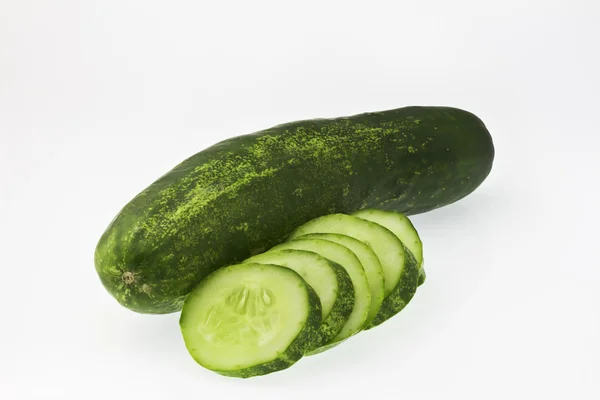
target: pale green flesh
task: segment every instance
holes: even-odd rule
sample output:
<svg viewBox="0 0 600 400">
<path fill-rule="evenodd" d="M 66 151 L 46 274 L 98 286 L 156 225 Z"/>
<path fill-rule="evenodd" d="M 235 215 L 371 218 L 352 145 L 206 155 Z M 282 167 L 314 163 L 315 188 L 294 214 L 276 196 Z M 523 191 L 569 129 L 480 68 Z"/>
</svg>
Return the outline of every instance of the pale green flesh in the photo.
<svg viewBox="0 0 600 400">
<path fill-rule="evenodd" d="M 309 315 L 309 301 L 305 284 L 298 274 L 288 269 L 279 266 L 258 264 L 243 264 L 221 269 L 212 274 L 200 283 L 198 288 L 192 292 L 186 301 L 185 316 L 180 323 L 188 351 L 199 364 L 211 370 L 224 371 L 235 371 L 266 363 L 275 359 L 292 343 L 302 330 Z"/>
<path fill-rule="evenodd" d="M 377 256 L 382 265 L 385 281 L 385 296 L 389 295 L 394 289 L 398 285 L 405 261 L 404 249 L 401 242 L 392 232 L 378 224 L 357 217 L 344 214 L 332 214 L 312 220 L 303 225 L 293 232 L 289 239 L 294 239 L 310 233 L 334 233 L 346 235 L 361 241 L 371 247 Z"/>
<path fill-rule="evenodd" d="M 297 272 L 316 292 L 321 302 L 322 310 L 322 321 L 326 320 L 332 309 L 338 295 L 338 284 L 336 275 L 328 260 L 312 252 L 297 250 L 283 250 L 263 253 L 252 257 L 244 261 L 244 263 L 274 264 L 289 268 Z"/>
<path fill-rule="evenodd" d="M 330 241 L 319 239 L 306 239 L 298 238 L 298 240 L 289 241 L 274 247 L 271 251 L 277 251 L 285 249 L 292 249 L 312 251 L 342 266 L 348 273 L 352 282 L 355 294 L 354 303 L 351 314 L 340 332 L 333 340 L 333 342 L 340 341 L 354 334 L 363 329 L 368 316 L 371 300 L 371 295 L 366 275 L 364 269 L 359 260 L 354 253 L 344 246 Z"/>
<path fill-rule="evenodd" d="M 380 262 L 377 256 L 369 246 L 358 240 L 346 235 L 328 233 L 320 234 L 316 233 L 314 234 L 309 234 L 299 237 L 298 239 L 303 238 L 322 239 L 337 243 L 346 247 L 355 254 L 363 266 L 368 282 L 371 294 L 371 304 L 367 318 L 366 325 L 370 323 L 378 312 L 385 297 L 385 282 L 383 270 Z"/>
<path fill-rule="evenodd" d="M 420 268 L 422 269 L 423 263 L 423 253 L 422 242 L 417 231 L 409 219 L 405 215 L 396 212 L 373 209 L 363 209 L 350 215 L 380 224 L 396 235 L 413 254 Z"/>
</svg>

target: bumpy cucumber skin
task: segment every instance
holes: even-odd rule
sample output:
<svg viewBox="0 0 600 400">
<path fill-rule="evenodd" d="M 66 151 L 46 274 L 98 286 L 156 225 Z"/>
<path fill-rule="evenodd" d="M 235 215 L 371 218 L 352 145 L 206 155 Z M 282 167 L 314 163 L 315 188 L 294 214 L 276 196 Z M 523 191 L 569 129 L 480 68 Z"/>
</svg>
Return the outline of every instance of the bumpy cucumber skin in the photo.
<svg viewBox="0 0 600 400">
<path fill-rule="evenodd" d="M 473 114 L 459 109 L 443 107 L 408 107 L 333 119 L 321 119 L 293 122 L 220 142 L 185 160 L 141 192 L 120 211 L 101 236 L 95 251 L 95 266 L 103 286 L 123 306 L 140 313 L 168 313 L 180 310 L 186 296 L 194 286 L 215 269 L 237 262 L 280 243 L 298 226 L 314 218 L 331 213 L 349 213 L 364 208 L 378 208 L 398 211 L 408 215 L 420 213 L 453 203 L 474 191 L 490 173 L 494 157 L 494 149 L 491 136 L 481 120 Z"/>
<path fill-rule="evenodd" d="M 322 346 L 330 342 L 342 329 L 351 314 L 354 304 L 354 288 L 350 277 L 347 271 L 340 265 L 330 260 L 323 258 L 325 262 L 329 263 L 336 275 L 338 286 L 338 295 L 329 315 L 321 324 L 313 339 L 311 347 L 306 349 L 306 354 L 310 354 L 313 350 Z M 261 263 L 259 254 L 258 258 L 254 256 L 242 262 L 246 263 Z M 313 254 L 321 257 L 316 253 L 303 250 L 277 250 L 282 253 L 291 252 L 304 252 Z"/>
<path fill-rule="evenodd" d="M 327 344 L 337 336 L 344 326 L 353 310 L 355 296 L 354 289 L 351 279 L 347 271 L 339 264 L 330 261 L 338 278 L 338 287 L 339 293 L 345 293 L 337 298 L 333 308 L 326 321 L 321 324 L 314 338 L 312 347 L 306 350 L 306 354 L 310 354 L 315 349 Z"/>
<path fill-rule="evenodd" d="M 279 354 L 277 358 L 269 362 L 242 369 L 222 371 L 223 370 L 210 369 L 212 371 L 225 376 L 241 378 L 248 378 L 268 374 L 286 369 L 290 367 L 303 357 L 307 350 L 315 347 L 314 342 L 318 330 L 321 323 L 321 318 L 322 312 L 320 300 L 315 291 L 303 280 L 299 274 L 291 269 L 285 268 L 291 273 L 297 275 L 302 283 L 307 292 L 307 301 L 309 310 L 304 327 L 288 347 L 286 350 Z M 187 315 L 186 309 L 184 306 L 179 321 L 182 333 L 184 329 L 184 322 Z M 269 264 L 263 264 L 280 268 L 284 268 L 280 266 Z M 192 352 L 188 349 L 188 350 L 193 357 Z"/>
<path fill-rule="evenodd" d="M 394 289 L 383 301 L 379 311 L 375 316 L 373 320 L 365 329 L 365 331 L 381 324 L 395 315 L 402 311 L 415 295 L 418 284 L 420 272 L 419 266 L 412 252 L 403 244 L 405 256 L 405 264 L 400 277 L 398 285 Z"/>
<path fill-rule="evenodd" d="M 418 286 L 420 286 L 424 284 L 426 280 L 427 276 L 426 272 L 424 268 L 421 268 L 420 271 L 418 281 Z"/>
</svg>

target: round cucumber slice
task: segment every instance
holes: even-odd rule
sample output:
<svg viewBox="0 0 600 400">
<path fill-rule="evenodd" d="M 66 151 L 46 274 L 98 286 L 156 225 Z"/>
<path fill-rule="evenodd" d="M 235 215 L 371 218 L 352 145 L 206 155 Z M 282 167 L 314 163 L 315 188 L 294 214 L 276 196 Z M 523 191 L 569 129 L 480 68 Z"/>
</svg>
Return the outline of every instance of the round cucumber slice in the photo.
<svg viewBox="0 0 600 400">
<path fill-rule="evenodd" d="M 403 243 L 413 254 L 420 268 L 419 281 L 420 286 L 426 281 L 426 275 L 423 264 L 423 247 L 422 242 L 416 229 L 408 217 L 398 212 L 385 210 L 371 209 L 364 209 L 351 214 L 352 215 L 370 221 L 374 222 L 388 229 L 398 237 Z"/>
<path fill-rule="evenodd" d="M 291 249 L 312 251 L 344 267 L 350 276 L 354 290 L 354 303 L 351 314 L 341 330 L 330 343 L 341 341 L 353 335 L 363 329 L 368 315 L 371 301 L 371 295 L 366 275 L 363 267 L 359 260 L 354 253 L 344 246 L 330 241 L 319 239 L 309 239 L 299 238 L 296 240 L 286 242 L 274 247 L 271 251 L 277 251 L 285 249 Z"/>
<path fill-rule="evenodd" d="M 413 255 L 395 235 L 388 229 L 376 223 L 354 216 L 339 213 L 326 215 L 312 220 L 297 228 L 288 238 L 292 240 L 310 233 L 332 233 L 348 235 L 370 246 L 380 260 L 383 269 L 385 280 L 385 298 L 378 312 L 366 329 L 376 326 L 400 312 L 408 304 L 415 294 L 418 283 L 419 267 Z"/>
<path fill-rule="evenodd" d="M 353 252 L 357 256 L 365 271 L 368 281 L 371 294 L 371 304 L 366 322 L 366 326 L 372 321 L 379 310 L 385 296 L 385 284 L 383 270 L 380 262 L 377 256 L 369 246 L 358 240 L 346 235 L 327 233 L 320 234 L 316 233 L 304 235 L 298 238 L 305 238 L 322 239 L 334 242 L 343 245 Z"/>
<path fill-rule="evenodd" d="M 331 341 L 341 331 L 351 314 L 354 303 L 354 291 L 352 281 L 348 273 L 343 267 L 313 252 L 300 250 L 281 250 L 263 253 L 252 257 L 244 261 L 244 263 L 274 264 L 293 269 L 313 288 L 321 301 L 322 311 L 322 323 L 313 341 L 314 348 L 308 349 L 310 351 L 322 346 Z"/>
<path fill-rule="evenodd" d="M 271 373 L 287 368 L 300 359 L 307 349 L 313 347 L 313 339 L 321 321 L 321 306 L 317 295 L 301 276 L 291 269 L 275 265 L 255 264 L 238 264 L 219 269 L 200 282 L 185 300 L 180 320 L 181 329 L 186 347 L 196 362 L 208 369 L 224 375 L 244 378 Z"/>
</svg>

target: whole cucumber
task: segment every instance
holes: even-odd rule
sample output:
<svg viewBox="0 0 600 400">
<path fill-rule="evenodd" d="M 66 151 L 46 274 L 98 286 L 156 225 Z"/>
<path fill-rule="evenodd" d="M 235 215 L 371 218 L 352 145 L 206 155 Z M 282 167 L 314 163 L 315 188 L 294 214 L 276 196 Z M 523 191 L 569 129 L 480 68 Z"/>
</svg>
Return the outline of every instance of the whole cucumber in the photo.
<svg viewBox="0 0 600 400">
<path fill-rule="evenodd" d="M 490 173 L 494 158 L 494 148 L 491 136 L 481 120 L 467 111 L 446 107 L 406 107 L 382 112 L 373 112 L 342 118 L 305 120 L 280 125 L 258 132 L 224 140 L 188 158 L 150 185 L 124 206 L 102 235 L 95 250 L 95 267 L 103 285 L 120 304 L 136 312 L 161 314 L 180 311 L 187 294 L 205 277 L 220 267 L 242 261 L 283 241 L 297 227 L 314 218 L 332 213 L 349 213 L 366 207 L 393 210 L 409 215 L 426 212 L 455 202 L 473 192 Z"/>
</svg>

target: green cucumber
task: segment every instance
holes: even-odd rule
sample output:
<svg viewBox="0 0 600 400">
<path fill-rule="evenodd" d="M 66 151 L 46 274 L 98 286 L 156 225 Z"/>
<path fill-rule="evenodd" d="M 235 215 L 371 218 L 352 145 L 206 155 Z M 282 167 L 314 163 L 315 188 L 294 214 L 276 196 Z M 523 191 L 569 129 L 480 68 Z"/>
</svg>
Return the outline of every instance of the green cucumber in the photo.
<svg viewBox="0 0 600 400">
<path fill-rule="evenodd" d="M 380 224 L 396 235 L 413 254 L 420 268 L 419 285 L 425 282 L 426 276 L 423 264 L 423 251 L 422 242 L 416 229 L 408 217 L 398 212 L 374 209 L 362 209 L 351 215 Z"/>
<path fill-rule="evenodd" d="M 385 281 L 382 267 L 378 257 L 369 246 L 362 242 L 349 236 L 345 235 L 328 233 L 322 234 L 314 233 L 316 234 L 307 234 L 298 238 L 308 238 L 328 240 L 345 246 L 355 254 L 361 263 L 365 271 L 368 281 L 371 294 L 371 304 L 366 322 L 368 326 L 378 312 L 385 297 Z"/>
<path fill-rule="evenodd" d="M 140 313 L 168 313 L 180 310 L 187 295 L 201 280 L 220 267 L 238 262 L 282 242 L 297 227 L 317 217 L 332 213 L 350 213 L 366 207 L 393 210 L 409 215 L 420 213 L 453 203 L 473 192 L 490 173 L 494 157 L 494 148 L 489 132 L 478 117 L 460 109 L 444 107 L 408 107 L 387 111 L 366 113 L 348 117 L 299 121 L 276 126 L 259 132 L 224 140 L 188 158 L 148 186 L 124 206 L 100 237 L 94 255 L 95 268 L 104 287 L 123 306 Z"/>
<path fill-rule="evenodd" d="M 185 344 L 193 359 L 202 366 L 223 375 L 244 378 L 271 373 L 288 368 L 301 358 L 307 349 L 311 348 L 321 320 L 321 306 L 317 295 L 301 276 L 291 269 L 275 265 L 253 264 L 231 265 L 216 271 L 203 280 L 189 295 L 185 301 L 180 319 L 180 325 Z"/>
<path fill-rule="evenodd" d="M 379 224 L 356 217 L 343 214 L 332 214 L 314 219 L 296 229 L 290 236 L 290 240 L 299 239 L 304 235 L 311 233 L 334 233 L 350 236 L 370 246 L 380 260 L 383 270 L 385 281 L 385 298 L 377 314 L 371 322 L 368 328 L 378 325 L 401 311 L 409 302 L 415 294 L 418 282 L 419 268 L 413 255 L 393 233 Z"/>
<path fill-rule="evenodd" d="M 244 263 L 275 264 L 294 270 L 313 288 L 320 300 L 322 308 L 322 315 L 321 324 L 313 341 L 313 347 L 306 350 L 311 351 L 328 343 L 335 338 L 342 329 L 351 314 L 354 303 L 354 290 L 350 276 L 343 267 L 313 252 L 298 250 L 282 250 L 263 253 L 252 257 L 244 261 Z"/>
<path fill-rule="evenodd" d="M 354 289 L 354 303 L 351 313 L 340 332 L 328 343 L 340 342 L 353 335 L 363 329 L 368 316 L 371 300 L 371 295 L 369 287 L 368 280 L 363 267 L 359 260 L 353 252 L 344 246 L 330 241 L 319 239 L 310 239 L 298 238 L 298 240 L 289 241 L 279 245 L 269 251 L 278 251 L 286 249 L 290 249 L 310 251 L 314 252 L 342 266 L 348 273 L 352 281 L 352 285 Z M 318 349 L 311 352 L 313 354 L 321 351 Z"/>
</svg>

